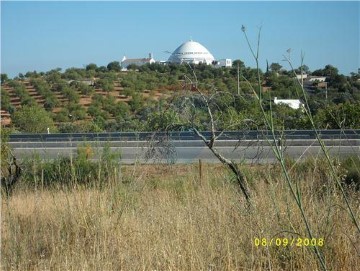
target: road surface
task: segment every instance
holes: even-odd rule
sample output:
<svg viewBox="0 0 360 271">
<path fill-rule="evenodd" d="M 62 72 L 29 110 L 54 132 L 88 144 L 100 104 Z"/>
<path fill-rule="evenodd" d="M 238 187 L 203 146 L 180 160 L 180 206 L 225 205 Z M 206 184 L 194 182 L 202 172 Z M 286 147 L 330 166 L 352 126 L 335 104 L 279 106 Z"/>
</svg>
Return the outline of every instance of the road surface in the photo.
<svg viewBox="0 0 360 271">
<path fill-rule="evenodd" d="M 175 132 L 171 135 L 163 133 L 156 135 L 152 133 L 113 133 L 91 134 L 53 134 L 49 135 L 19 134 L 10 136 L 10 144 L 14 153 L 19 160 L 30 159 L 35 155 L 43 159 L 53 159 L 63 156 L 76 156 L 79 148 L 89 146 L 93 154 L 92 159 L 99 159 L 105 145 L 112 151 L 121 154 L 121 163 L 130 164 L 137 162 L 146 163 L 192 163 L 201 159 L 205 162 L 215 163 L 219 162 L 204 143 L 191 132 Z M 276 144 L 281 144 L 281 148 L 285 155 L 294 159 L 302 159 L 308 157 L 315 157 L 324 155 L 313 131 L 287 131 L 282 141 L 272 142 L 270 134 L 257 131 L 250 131 L 253 133 L 227 132 L 216 142 L 215 146 L 224 156 L 237 162 L 254 163 L 260 163 L 275 162 L 275 156 L 271 148 Z M 333 156 L 344 157 L 353 155 L 360 156 L 360 130 L 341 131 L 327 130 L 321 134 L 328 153 Z M 152 154 L 149 159 L 150 149 Z"/>
</svg>

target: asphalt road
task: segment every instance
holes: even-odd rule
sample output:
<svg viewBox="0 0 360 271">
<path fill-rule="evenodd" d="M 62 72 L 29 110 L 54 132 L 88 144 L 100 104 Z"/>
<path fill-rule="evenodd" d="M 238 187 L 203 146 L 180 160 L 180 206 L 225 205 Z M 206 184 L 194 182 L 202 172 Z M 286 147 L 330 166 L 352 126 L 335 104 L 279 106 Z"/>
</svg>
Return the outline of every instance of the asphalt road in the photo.
<svg viewBox="0 0 360 271">
<path fill-rule="evenodd" d="M 189 163 L 196 162 L 201 158 L 204 162 L 217 163 L 217 159 L 203 142 L 197 139 L 185 140 L 174 140 L 170 138 L 165 139 L 161 138 L 159 140 L 135 141 L 127 140 L 115 141 L 117 140 L 105 141 L 75 141 L 69 140 L 55 141 L 33 141 L 29 140 L 16 141 L 10 142 L 13 152 L 19 160 L 30 159 L 35 155 L 43 159 L 53 159 L 63 156 L 76 156 L 79 148 L 89 146 L 91 150 L 93 159 L 99 159 L 105 146 L 109 147 L 112 152 L 121 154 L 121 163 L 130 164 L 137 162 L 146 163 Z M 217 141 L 215 146 L 224 156 L 237 162 L 254 163 L 264 163 L 276 161 L 272 149 L 273 143 L 267 139 L 243 139 L 241 140 L 221 140 Z M 281 143 L 284 154 L 295 159 L 302 159 L 308 157 L 315 157 L 323 155 L 320 145 L 316 139 L 303 138 L 297 139 L 289 139 Z M 323 140 L 329 153 L 334 156 L 343 157 L 353 155 L 360 156 L 360 137 L 354 139 L 342 138 L 329 138 Z"/>
</svg>

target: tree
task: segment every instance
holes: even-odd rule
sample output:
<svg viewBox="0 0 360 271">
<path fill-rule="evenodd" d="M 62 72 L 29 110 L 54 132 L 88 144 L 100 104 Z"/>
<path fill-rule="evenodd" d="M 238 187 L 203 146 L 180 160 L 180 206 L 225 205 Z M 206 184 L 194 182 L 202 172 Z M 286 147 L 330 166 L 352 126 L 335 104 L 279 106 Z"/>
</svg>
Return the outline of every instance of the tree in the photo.
<svg viewBox="0 0 360 271">
<path fill-rule="evenodd" d="M 24 106 L 18 110 L 14 113 L 13 122 L 14 124 L 20 131 L 32 133 L 46 133 L 48 127 L 52 131 L 56 130 L 54 122 L 49 113 L 45 109 L 38 106 Z"/>
<path fill-rule="evenodd" d="M 1 74 L 1 84 L 6 83 L 4 82 L 8 81 L 8 77 L 7 74 Z"/>
<path fill-rule="evenodd" d="M 338 92 L 343 92 L 350 91 L 351 87 L 351 85 L 346 76 L 336 74 L 329 78 L 329 87 L 332 87 L 338 90 Z"/>
<path fill-rule="evenodd" d="M 60 74 L 61 68 L 56 68 L 58 69 L 54 69 L 46 73 L 46 80 L 51 83 L 57 83 L 61 81 L 61 72 Z"/>
<path fill-rule="evenodd" d="M 301 70 L 305 73 L 307 74 L 310 73 L 310 70 L 308 66 L 306 65 L 302 65 L 300 66 L 299 66 L 298 70 L 301 71 Z"/>
<path fill-rule="evenodd" d="M 129 65 L 128 65 L 126 69 L 129 70 L 133 70 L 134 71 L 138 69 L 139 67 L 135 64 L 131 64 Z"/>
<path fill-rule="evenodd" d="M 232 63 L 232 67 L 237 69 L 238 65 L 240 69 L 245 68 L 245 66 L 244 62 L 238 59 L 239 60 L 234 60 Z"/>
<path fill-rule="evenodd" d="M 105 66 L 101 66 L 97 68 L 96 71 L 96 72 L 103 73 L 107 72 L 107 68 Z"/>
<path fill-rule="evenodd" d="M 147 124 L 146 126 L 146 130 L 151 131 L 157 131 L 176 130 L 173 128 L 178 122 L 179 124 L 179 118 L 175 111 L 173 110 L 168 110 L 164 111 L 154 112 L 148 116 Z"/>
<path fill-rule="evenodd" d="M 59 87 L 59 89 L 64 96 L 70 101 L 74 102 L 78 102 L 80 98 L 80 96 L 78 92 L 72 87 L 70 87 L 66 84 L 60 84 Z"/>
<path fill-rule="evenodd" d="M 71 86 L 75 87 L 82 95 L 89 95 L 93 94 L 95 90 L 94 89 L 93 87 L 82 82 L 79 82 L 75 81 L 71 83 Z"/>
<path fill-rule="evenodd" d="M 64 73 L 62 74 L 62 78 L 70 80 L 79 80 L 84 77 L 80 74 L 83 72 L 76 68 L 68 68 L 70 69 L 66 69 Z"/>
<path fill-rule="evenodd" d="M 335 67 L 331 65 L 326 65 L 324 69 L 324 75 L 327 76 L 332 77 L 338 75 L 338 69 Z"/>
<path fill-rule="evenodd" d="M 329 64 L 325 66 L 324 69 L 320 69 L 316 70 L 312 73 L 312 75 L 319 76 L 325 76 L 332 77 L 336 75 L 338 75 L 338 69 L 335 67 Z"/>
<path fill-rule="evenodd" d="M 131 110 L 135 112 L 141 109 L 143 105 L 143 100 L 141 95 L 137 93 L 133 93 L 132 95 L 132 99 L 129 101 L 129 105 L 131 109 Z"/>
<path fill-rule="evenodd" d="M 279 72 L 281 70 L 282 66 L 278 63 L 272 63 L 270 66 L 271 71 L 275 72 Z"/>
<path fill-rule="evenodd" d="M 27 78 L 35 78 L 39 77 L 39 75 L 36 71 L 30 72 L 30 71 L 26 73 L 25 76 Z"/>
<path fill-rule="evenodd" d="M 86 68 L 87 71 L 92 70 L 96 70 L 98 68 L 96 64 L 92 63 L 91 63 L 87 65 Z"/>
<path fill-rule="evenodd" d="M 335 105 L 329 106 L 323 109 L 319 110 L 315 117 L 316 122 L 321 128 L 334 129 L 359 129 L 360 127 L 359 121 L 360 117 L 360 103 L 354 103 L 344 102 L 346 103 Z"/>
<path fill-rule="evenodd" d="M 47 96 L 49 97 L 45 97 L 44 106 L 44 107 L 47 111 L 51 111 L 53 108 L 59 104 L 59 102 L 56 96 Z"/>
<path fill-rule="evenodd" d="M 119 62 L 117 61 L 112 61 L 114 62 L 110 62 L 107 66 L 107 68 L 109 71 L 113 71 L 117 72 L 121 71 L 121 67 Z"/>
<path fill-rule="evenodd" d="M 11 100 L 8 92 L 3 89 L 1 89 L 1 108 L 5 110 L 9 111 L 9 109 L 11 106 Z"/>
<path fill-rule="evenodd" d="M 86 118 L 86 111 L 84 107 L 83 107 L 79 104 L 75 102 L 69 102 L 66 107 L 67 108 L 69 113 L 72 117 L 73 120 L 82 120 Z"/>
<path fill-rule="evenodd" d="M 112 81 L 108 79 L 100 79 L 95 83 L 96 87 L 100 88 L 105 91 L 109 91 L 107 92 L 113 91 L 114 87 L 114 85 Z"/>
</svg>

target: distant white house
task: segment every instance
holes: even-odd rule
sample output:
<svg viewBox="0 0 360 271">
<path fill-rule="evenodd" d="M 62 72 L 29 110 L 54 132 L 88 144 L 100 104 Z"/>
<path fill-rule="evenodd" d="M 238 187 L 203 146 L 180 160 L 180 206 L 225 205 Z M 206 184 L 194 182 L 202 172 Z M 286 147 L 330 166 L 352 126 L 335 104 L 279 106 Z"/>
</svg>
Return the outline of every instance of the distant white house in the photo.
<svg viewBox="0 0 360 271">
<path fill-rule="evenodd" d="M 148 58 L 139 58 L 129 59 L 124 56 L 121 62 L 121 66 L 122 70 L 127 70 L 127 68 L 128 66 L 133 64 L 137 66 L 141 66 L 148 63 L 151 64 L 156 62 L 151 53 L 150 53 Z"/>
<path fill-rule="evenodd" d="M 325 82 L 326 80 L 326 76 L 309 76 L 308 81 L 313 82 L 317 81 L 320 82 Z"/>
<path fill-rule="evenodd" d="M 300 100 L 296 99 L 277 99 L 277 97 L 274 98 L 274 103 L 277 104 L 284 104 L 288 106 L 293 109 L 298 109 L 303 107 L 303 105 Z"/>
<path fill-rule="evenodd" d="M 303 79 L 307 79 L 308 77 L 309 76 L 305 73 L 301 74 L 296 74 L 296 78 L 299 80 Z"/>
<path fill-rule="evenodd" d="M 221 60 L 217 60 L 213 62 L 215 67 L 232 67 L 232 60 L 230 59 L 219 59 Z"/>
<path fill-rule="evenodd" d="M 94 86 L 95 82 L 93 79 L 81 79 L 77 80 L 71 80 L 67 81 L 69 85 L 70 84 L 74 82 L 82 83 L 89 86 Z"/>
</svg>

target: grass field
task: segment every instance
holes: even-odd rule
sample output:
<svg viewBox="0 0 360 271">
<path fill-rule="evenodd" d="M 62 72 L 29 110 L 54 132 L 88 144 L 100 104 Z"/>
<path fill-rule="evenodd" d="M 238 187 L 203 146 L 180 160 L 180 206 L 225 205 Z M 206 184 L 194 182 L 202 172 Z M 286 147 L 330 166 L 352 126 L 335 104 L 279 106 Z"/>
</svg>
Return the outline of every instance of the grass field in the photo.
<svg viewBox="0 0 360 271">
<path fill-rule="evenodd" d="M 10 199 L 2 198 L 1 260 L 2 270 L 321 270 L 312 246 L 318 246 L 329 270 L 356 270 L 360 265 L 360 237 L 346 210 L 343 198 L 329 176 L 326 164 L 319 160 L 309 160 L 296 165 L 288 164 L 291 180 L 301 189 L 303 206 L 314 236 L 314 240 L 307 240 L 306 230 L 298 209 L 289 191 L 279 166 L 275 165 L 242 166 L 250 186 L 252 206 L 248 206 L 231 175 L 223 166 L 203 164 L 201 178 L 198 165 L 171 165 L 123 166 L 120 173 L 110 178 L 106 186 L 77 186 L 65 189 L 17 187 Z M 356 217 L 360 217 L 360 193 L 348 188 L 347 195 Z"/>
</svg>

